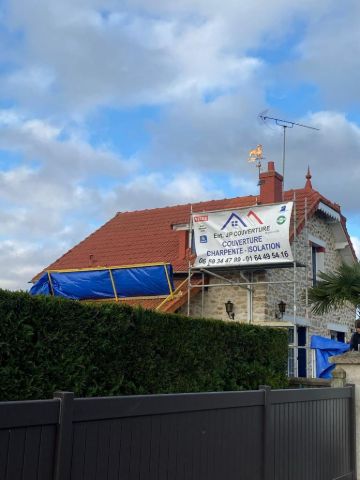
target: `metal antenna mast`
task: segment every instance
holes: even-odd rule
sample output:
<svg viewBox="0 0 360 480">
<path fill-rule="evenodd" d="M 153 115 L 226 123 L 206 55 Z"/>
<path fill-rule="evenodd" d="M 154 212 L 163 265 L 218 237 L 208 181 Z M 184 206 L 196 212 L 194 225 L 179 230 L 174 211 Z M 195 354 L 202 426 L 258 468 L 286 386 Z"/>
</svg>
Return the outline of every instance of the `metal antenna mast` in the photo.
<svg viewBox="0 0 360 480">
<path fill-rule="evenodd" d="M 319 131 L 321 129 L 303 124 L 298 123 L 277 118 L 271 117 L 266 115 L 267 111 L 264 112 L 262 112 L 257 116 L 266 124 L 266 120 L 270 120 L 274 121 L 276 125 L 283 128 L 283 151 L 282 166 L 283 186 L 285 179 L 285 163 L 286 143 L 286 128 L 292 128 L 296 126 Z"/>
</svg>

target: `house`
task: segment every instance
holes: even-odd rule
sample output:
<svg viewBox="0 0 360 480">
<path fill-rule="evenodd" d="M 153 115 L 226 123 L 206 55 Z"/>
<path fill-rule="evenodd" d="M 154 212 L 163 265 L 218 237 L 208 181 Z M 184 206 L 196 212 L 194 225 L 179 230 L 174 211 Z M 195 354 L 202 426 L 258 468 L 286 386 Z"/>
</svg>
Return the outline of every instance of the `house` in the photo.
<svg viewBox="0 0 360 480">
<path fill-rule="evenodd" d="M 255 195 L 129 212 L 119 212 L 109 221 L 50 265 L 44 270 L 90 269 L 94 268 L 167 262 L 173 265 L 175 292 L 169 296 L 123 298 L 118 301 L 166 312 L 170 312 L 278 327 L 289 328 L 289 374 L 300 376 L 310 376 L 312 367 L 309 345 L 310 337 L 314 334 L 322 335 L 343 341 L 349 337 L 354 324 L 355 312 L 350 306 L 320 317 L 312 314 L 307 301 L 307 289 L 316 283 L 319 271 L 334 271 L 342 262 L 353 263 L 357 260 L 346 226 L 346 222 L 339 205 L 327 199 L 313 188 L 309 169 L 304 187 L 283 192 L 283 178 L 275 169 L 274 162 L 269 162 L 267 170 L 259 174 L 260 193 Z M 294 259 L 291 263 L 278 261 L 277 265 L 233 266 L 209 269 L 194 268 L 194 250 L 191 212 L 234 211 L 251 207 L 253 211 L 264 205 L 281 205 L 287 202 L 294 202 L 289 233 L 289 238 Z"/>
</svg>

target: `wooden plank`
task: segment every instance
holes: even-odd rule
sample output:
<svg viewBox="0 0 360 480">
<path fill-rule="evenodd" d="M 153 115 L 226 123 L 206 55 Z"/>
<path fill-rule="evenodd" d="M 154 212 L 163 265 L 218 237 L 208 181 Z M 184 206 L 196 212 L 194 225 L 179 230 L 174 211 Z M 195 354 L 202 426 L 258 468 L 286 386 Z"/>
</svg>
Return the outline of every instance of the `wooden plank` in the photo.
<svg viewBox="0 0 360 480">
<path fill-rule="evenodd" d="M 274 390 L 271 392 L 272 398 L 272 403 L 297 403 L 305 401 L 322 400 L 338 398 L 351 398 L 352 393 L 350 387 L 346 387 L 344 388 L 320 388 L 300 389 L 278 390 Z"/>
<path fill-rule="evenodd" d="M 140 465 L 142 460 L 141 451 L 142 435 L 149 439 L 149 432 L 143 429 L 143 417 L 136 417 L 132 419 L 123 419 L 122 445 L 121 452 L 120 465 L 123 465 L 128 473 L 129 480 L 141 479 L 140 472 Z M 122 473 L 121 468 L 119 473 Z"/>
<path fill-rule="evenodd" d="M 52 480 L 53 476 L 55 459 L 56 433 L 56 426 L 41 426 L 41 432 L 39 454 L 38 480 Z"/>
<path fill-rule="evenodd" d="M 10 431 L 8 430 L 0 430 L 0 479 L 5 479 L 8 461 L 9 444 L 10 438 Z"/>
<path fill-rule="evenodd" d="M 204 393 L 192 394 L 155 395 L 141 396 L 114 397 L 96 398 L 87 398 L 75 399 L 74 404 L 74 421 L 105 420 L 105 419 L 153 415 L 161 415 L 179 412 L 211 410 L 218 409 L 238 408 L 244 406 L 248 406 L 261 405 L 263 401 L 263 394 L 257 391 L 241 392 Z"/>
<path fill-rule="evenodd" d="M 98 423 L 98 447 L 97 456 L 96 479 L 98 480 L 107 479 L 109 458 L 110 437 L 111 425 L 111 421 L 104 421 Z"/>
<path fill-rule="evenodd" d="M 73 431 L 73 438 L 71 462 L 71 480 L 86 480 L 84 473 L 85 460 L 86 442 L 86 423 L 80 423 L 74 424 Z"/>
<path fill-rule="evenodd" d="M 127 479 L 128 477 L 128 470 L 125 476 L 120 476 L 120 468 L 119 464 L 120 460 L 120 456 L 124 447 L 122 440 L 123 431 L 122 433 L 123 423 L 123 419 L 116 419 L 111 422 L 110 436 L 109 443 L 109 456 L 107 480 Z"/>
<path fill-rule="evenodd" d="M 133 423 L 134 419 L 130 418 L 124 418 L 120 420 L 121 424 L 121 447 L 119 450 L 119 477 L 124 479 L 130 478 L 131 466 L 132 463 L 137 457 L 133 450 L 134 449 L 138 448 L 137 444 L 133 445 L 135 436 L 133 427 Z"/>
<path fill-rule="evenodd" d="M 177 415 L 176 430 L 177 428 L 177 445 L 176 468 L 176 472 L 173 480 L 181 480 L 185 478 L 189 478 L 188 475 L 189 466 L 192 462 L 191 441 L 190 422 L 191 414 L 187 413 L 184 413 Z"/>
<path fill-rule="evenodd" d="M 152 427 L 151 416 L 147 417 L 141 417 L 141 428 L 139 444 L 140 443 L 141 456 L 139 468 L 139 479 L 149 480 L 150 464 L 151 451 L 152 437 Z"/>
<path fill-rule="evenodd" d="M 167 473 L 168 469 L 168 454 L 169 448 L 171 448 L 170 444 L 171 440 L 170 434 L 168 428 L 168 416 L 163 414 L 160 418 L 160 428 L 159 457 L 159 461 L 158 480 L 168 480 L 168 475 Z"/>
<path fill-rule="evenodd" d="M 10 437 L 8 455 L 8 463 L 6 473 L 6 480 L 22 480 L 24 457 L 25 438 L 26 432 L 26 428 L 17 428 L 10 431 Z"/>
<path fill-rule="evenodd" d="M 24 478 L 27 480 L 37 480 L 38 476 L 39 457 L 41 436 L 41 427 L 29 427 L 26 431 L 25 439 L 24 458 L 24 466 L 23 464 Z"/>
<path fill-rule="evenodd" d="M 151 441 L 150 450 L 149 469 L 148 480 L 157 480 L 159 477 L 159 459 L 160 453 L 161 431 L 161 425 L 159 416 L 151 416 L 150 419 L 151 425 L 150 430 L 151 428 Z"/>
<path fill-rule="evenodd" d="M 176 474 L 177 462 L 177 452 L 178 444 L 177 446 L 178 438 L 178 432 L 177 428 L 178 414 L 175 413 L 167 416 L 167 430 L 169 438 L 168 452 L 167 459 L 167 478 L 171 479 L 175 478 Z M 198 412 L 199 416 L 203 412 Z"/>
<path fill-rule="evenodd" d="M 0 402 L 0 429 L 20 427 L 38 426 L 50 424 L 56 424 L 58 420 L 59 410 L 59 402 L 56 400 L 41 400 L 37 401 L 7 402 Z"/>
<path fill-rule="evenodd" d="M 86 425 L 86 433 L 85 431 L 86 439 L 86 443 L 84 461 L 84 479 L 89 480 L 95 480 L 96 478 L 98 455 L 99 442 L 98 444 L 99 427 L 98 422 L 88 422 Z"/>
</svg>

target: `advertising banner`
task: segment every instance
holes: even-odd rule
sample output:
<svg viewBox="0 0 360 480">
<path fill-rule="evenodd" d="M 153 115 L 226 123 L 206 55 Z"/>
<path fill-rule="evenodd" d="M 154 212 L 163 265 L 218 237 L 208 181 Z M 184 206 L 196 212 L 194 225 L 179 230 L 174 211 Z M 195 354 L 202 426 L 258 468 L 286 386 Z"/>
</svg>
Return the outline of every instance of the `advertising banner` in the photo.
<svg viewBox="0 0 360 480">
<path fill-rule="evenodd" d="M 266 265 L 289 262 L 293 261 L 289 238 L 289 229 L 293 202 L 267 206 L 255 206 L 237 210 L 193 214 L 193 227 L 196 256 L 195 267 L 223 267 L 233 265 L 247 266 Z"/>
</svg>

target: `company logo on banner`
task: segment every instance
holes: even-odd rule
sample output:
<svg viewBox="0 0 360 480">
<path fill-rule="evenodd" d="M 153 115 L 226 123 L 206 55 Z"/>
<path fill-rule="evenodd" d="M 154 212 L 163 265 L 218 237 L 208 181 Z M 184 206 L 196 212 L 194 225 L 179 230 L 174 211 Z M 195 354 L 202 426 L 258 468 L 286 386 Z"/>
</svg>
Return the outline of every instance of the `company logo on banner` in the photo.
<svg viewBox="0 0 360 480">
<path fill-rule="evenodd" d="M 252 207 L 247 209 L 197 214 L 193 215 L 194 238 L 197 257 L 194 266 L 217 267 L 233 265 L 242 265 L 273 264 L 293 261 L 289 238 L 290 221 L 293 203 L 289 202 L 285 204 Z"/>
</svg>

